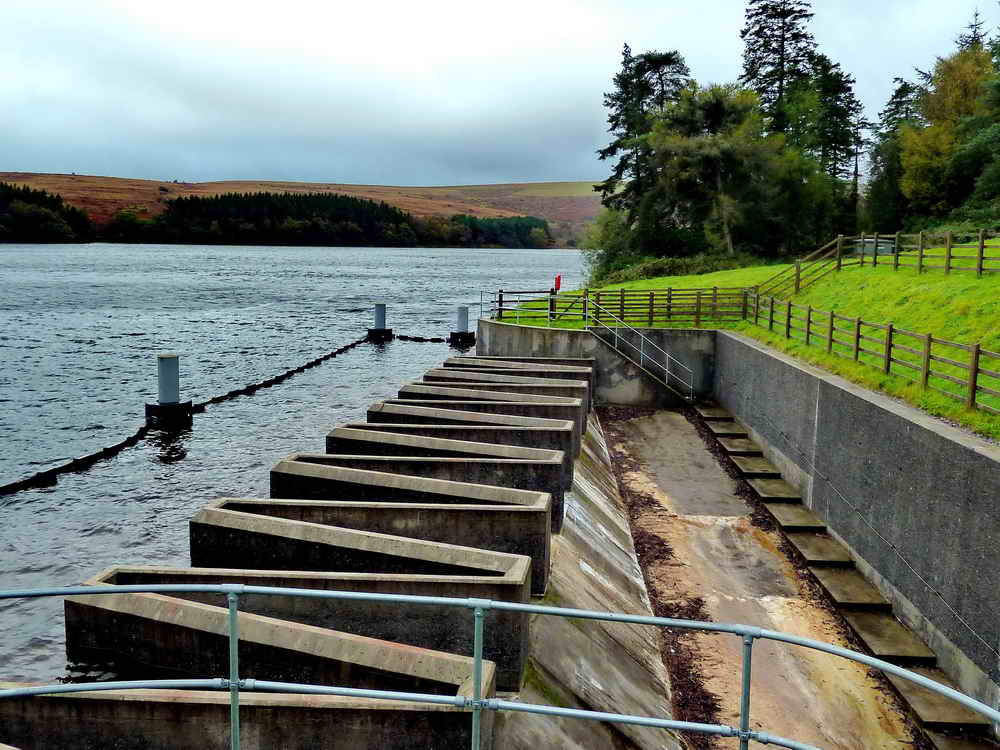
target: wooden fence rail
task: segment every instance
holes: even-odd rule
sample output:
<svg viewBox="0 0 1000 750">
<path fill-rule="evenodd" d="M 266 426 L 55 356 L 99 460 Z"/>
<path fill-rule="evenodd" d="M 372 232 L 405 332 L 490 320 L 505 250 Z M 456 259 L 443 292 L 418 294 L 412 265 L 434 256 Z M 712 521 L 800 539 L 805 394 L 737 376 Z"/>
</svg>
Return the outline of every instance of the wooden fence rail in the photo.
<svg viewBox="0 0 1000 750">
<path fill-rule="evenodd" d="M 619 321 L 636 326 L 676 325 L 697 327 L 743 321 L 805 344 L 825 349 L 826 353 L 871 367 L 991 414 L 1000 415 L 1000 353 L 985 349 L 979 344 L 964 344 L 940 338 L 931 333 L 916 332 L 887 323 L 874 322 L 797 304 L 772 294 L 763 295 L 753 289 L 710 287 L 648 290 L 611 290 L 558 293 L 553 289 L 515 292 L 500 290 L 493 300 L 493 317 L 497 320 L 538 325 L 574 321 L 586 326 L 590 321 L 613 326 Z"/>
</svg>

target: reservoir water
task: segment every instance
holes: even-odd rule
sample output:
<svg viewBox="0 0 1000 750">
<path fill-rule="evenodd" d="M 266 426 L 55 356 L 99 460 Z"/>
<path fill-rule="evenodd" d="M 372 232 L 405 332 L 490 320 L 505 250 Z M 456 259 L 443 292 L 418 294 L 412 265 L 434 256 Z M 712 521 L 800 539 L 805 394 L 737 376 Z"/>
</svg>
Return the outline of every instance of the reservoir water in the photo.
<svg viewBox="0 0 1000 750">
<path fill-rule="evenodd" d="M 144 245 L 0 245 L 0 485 L 120 440 L 143 423 L 143 404 L 156 401 L 155 353 L 180 353 L 182 398 L 199 401 L 269 377 L 364 336 L 375 301 L 388 304 L 388 324 L 398 333 L 428 337 L 446 336 L 455 326 L 455 307 L 467 303 L 472 319 L 479 314 L 480 290 L 548 288 L 558 273 L 567 289 L 583 284 L 582 259 L 576 250 L 219 247 Z M 0 589 L 78 584 L 111 565 L 188 565 L 187 523 L 203 503 L 221 496 L 266 496 L 269 467 L 279 458 L 296 450 L 323 451 L 325 433 L 339 422 L 363 420 L 365 408 L 456 352 L 447 345 L 396 341 L 384 346 L 363 345 L 272 388 L 213 406 L 195 417 L 194 430 L 172 441 L 155 436 L 84 473 L 63 475 L 56 486 L 0 497 Z M 0 680 L 51 681 L 66 674 L 61 600 L 0 601 Z"/>
</svg>

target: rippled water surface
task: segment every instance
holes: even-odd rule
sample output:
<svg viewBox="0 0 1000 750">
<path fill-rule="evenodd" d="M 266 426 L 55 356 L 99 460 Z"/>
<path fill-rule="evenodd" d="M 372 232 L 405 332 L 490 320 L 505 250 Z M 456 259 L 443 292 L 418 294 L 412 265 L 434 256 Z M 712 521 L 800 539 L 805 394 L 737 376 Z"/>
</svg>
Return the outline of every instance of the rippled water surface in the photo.
<svg viewBox="0 0 1000 750">
<path fill-rule="evenodd" d="M 445 336 L 454 326 L 456 305 L 469 304 L 472 318 L 479 312 L 480 291 L 500 287 L 547 288 L 558 272 L 567 287 L 582 283 L 581 258 L 574 251 L 86 245 L 0 245 L 0 485 L 120 440 L 142 423 L 143 403 L 156 401 L 155 353 L 169 351 L 181 353 L 182 398 L 198 401 L 264 379 L 359 338 L 371 324 L 373 303 L 386 301 L 390 327 L 408 335 Z M 84 473 L 61 476 L 57 486 L 0 498 L 0 589 L 76 584 L 114 564 L 188 565 L 187 522 L 204 502 L 220 496 L 266 496 L 268 468 L 280 457 L 295 450 L 323 450 L 325 433 L 338 422 L 363 420 L 367 404 L 394 395 L 398 387 L 455 352 L 446 345 L 395 341 L 383 347 L 365 344 L 268 390 L 216 405 L 196 417 L 193 431 L 172 442 L 155 436 Z M 0 601 L 0 680 L 51 680 L 66 673 L 61 600 Z"/>
</svg>

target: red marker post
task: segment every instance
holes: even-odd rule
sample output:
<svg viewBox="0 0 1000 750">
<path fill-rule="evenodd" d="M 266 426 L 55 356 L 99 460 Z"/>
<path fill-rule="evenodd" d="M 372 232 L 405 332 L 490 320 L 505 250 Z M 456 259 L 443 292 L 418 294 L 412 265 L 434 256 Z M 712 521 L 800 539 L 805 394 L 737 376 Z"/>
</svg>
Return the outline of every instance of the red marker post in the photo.
<svg viewBox="0 0 1000 750">
<path fill-rule="evenodd" d="M 555 291 L 559 291 L 561 287 L 561 275 L 557 275 L 555 276 L 554 287 Z"/>
</svg>

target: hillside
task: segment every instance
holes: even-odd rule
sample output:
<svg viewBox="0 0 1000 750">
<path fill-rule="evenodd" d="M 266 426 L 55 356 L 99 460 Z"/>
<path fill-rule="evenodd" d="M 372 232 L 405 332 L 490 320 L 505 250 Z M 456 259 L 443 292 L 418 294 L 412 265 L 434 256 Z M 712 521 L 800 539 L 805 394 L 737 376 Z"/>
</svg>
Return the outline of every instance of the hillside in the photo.
<svg viewBox="0 0 1000 750">
<path fill-rule="evenodd" d="M 224 181 L 193 183 L 79 175 L 0 172 L 0 181 L 23 185 L 61 195 L 69 204 L 86 211 L 97 225 L 106 223 L 119 211 L 126 208 L 137 209 L 143 217 L 153 217 L 164 211 L 166 200 L 189 196 L 210 196 L 228 193 L 280 192 L 285 193 L 335 193 L 382 201 L 418 216 L 466 214 L 481 218 L 493 218 L 530 215 L 547 219 L 558 244 L 564 245 L 579 236 L 584 225 L 596 216 L 600 208 L 600 201 L 590 182 L 560 182 L 438 187 L 405 187 L 274 181 Z"/>
</svg>

